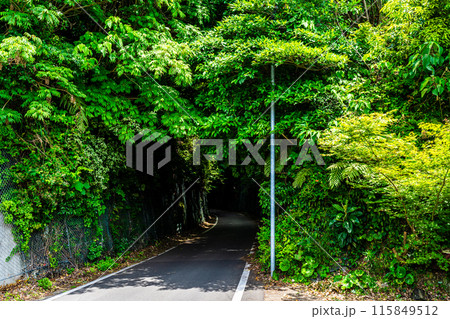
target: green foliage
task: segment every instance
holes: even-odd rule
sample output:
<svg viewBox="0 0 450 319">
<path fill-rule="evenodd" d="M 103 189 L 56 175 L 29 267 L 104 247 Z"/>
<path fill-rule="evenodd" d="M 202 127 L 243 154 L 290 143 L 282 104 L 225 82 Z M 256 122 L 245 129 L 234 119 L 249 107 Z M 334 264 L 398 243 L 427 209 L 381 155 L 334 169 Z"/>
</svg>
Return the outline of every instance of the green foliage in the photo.
<svg viewBox="0 0 450 319">
<path fill-rule="evenodd" d="M 397 261 L 393 261 L 395 262 L 392 262 L 388 273 L 383 277 L 387 280 L 391 279 L 390 280 L 397 285 L 402 285 L 405 283 L 408 285 L 412 285 L 415 281 L 414 277 L 411 273 L 407 273 L 407 271 L 405 267 L 399 265 Z"/>
<path fill-rule="evenodd" d="M 88 248 L 88 251 L 87 258 L 92 261 L 97 259 L 101 257 L 103 250 L 103 246 L 96 240 L 92 242 Z"/>
<path fill-rule="evenodd" d="M 334 283 L 335 282 L 336 286 L 344 290 L 357 289 L 363 290 L 368 288 L 373 289 L 377 286 L 375 279 L 371 276 L 362 270 L 356 270 L 354 271 L 342 276 L 343 275 L 338 275 L 333 278 Z"/>
<path fill-rule="evenodd" d="M 116 265 L 117 267 L 117 263 L 115 263 L 115 260 L 110 257 L 107 257 L 103 259 L 98 261 L 95 265 L 95 266 L 99 271 L 104 272 L 108 270 L 113 269 Z"/>
<path fill-rule="evenodd" d="M 158 130 L 183 139 L 194 131 L 196 114 L 189 100 L 182 97 L 180 92 L 193 82 L 192 71 L 187 59 L 193 54 L 186 40 L 198 32 L 196 24 L 215 15 L 215 0 L 196 4 L 197 11 L 178 1 L 139 1 L 135 3 L 107 1 L 82 5 L 72 1 L 58 0 L 50 2 L 40 0 L 20 2 L 0 1 L 0 27 L 5 31 L 0 34 L 0 150 L 6 150 L 15 159 L 10 171 L 15 186 L 14 198 L 0 203 L 6 222 L 13 224 L 17 250 L 27 251 L 31 233 L 44 229 L 56 216 L 82 217 L 86 226 L 99 235 L 98 218 L 105 212 L 107 201 L 128 186 L 113 181 L 126 172 L 124 142 L 143 129 Z M 100 258 L 101 250 L 94 245 L 89 251 L 89 259 Z M 188 13 L 191 24 L 185 20 L 185 9 Z M 56 256 L 52 256 L 52 264 L 56 266 Z"/>
<path fill-rule="evenodd" d="M 49 278 L 45 277 L 39 280 L 38 281 L 38 286 L 45 290 L 50 290 L 53 284 L 51 280 Z"/>
<path fill-rule="evenodd" d="M 336 214 L 332 220 L 330 221 L 330 225 L 337 229 L 338 235 L 338 242 L 340 247 L 342 248 L 346 247 L 351 244 L 356 248 L 356 239 L 355 234 L 359 234 L 357 229 L 360 224 L 360 219 L 362 215 L 362 212 L 358 210 L 358 207 L 349 206 L 347 201 L 346 203 L 341 205 L 333 204 L 333 206 L 336 210 Z"/>
<path fill-rule="evenodd" d="M 449 190 L 445 182 L 449 172 L 450 124 L 419 123 L 422 133 L 419 137 L 413 133 L 403 136 L 389 132 L 389 126 L 395 124 L 395 119 L 389 114 L 375 114 L 359 116 L 347 116 L 340 119 L 324 133 L 321 140 L 322 146 L 328 150 L 329 154 L 340 160 L 339 170 L 335 164 L 330 167 L 330 185 L 337 185 L 345 180 L 354 187 L 363 188 L 370 188 L 374 195 L 386 199 L 384 207 L 376 207 L 393 218 L 404 219 L 404 231 L 409 233 L 396 257 L 400 259 L 409 251 L 407 263 L 428 264 L 435 259 L 443 269 L 447 269 L 448 263 L 439 248 L 447 240 L 442 235 L 449 230 L 445 223 Z M 342 167 L 354 166 L 354 163 L 365 166 L 365 175 L 359 174 L 357 180 L 348 178 L 343 172 Z"/>
<path fill-rule="evenodd" d="M 318 64 L 308 65 L 311 70 L 290 79 L 285 62 L 302 68 L 301 61 L 284 57 L 287 52 L 304 51 L 302 58 L 308 58 L 308 49 L 320 51 L 332 43 L 337 31 L 330 25 L 327 31 L 318 27 L 315 21 L 305 21 L 290 28 L 290 19 L 285 17 L 285 34 L 276 36 L 256 23 L 255 15 L 268 17 L 273 2 L 258 6 L 250 1 L 236 2 L 240 15 L 248 13 L 247 20 L 235 18 L 234 22 L 244 24 L 241 37 L 249 41 L 248 28 L 257 26 L 255 32 L 274 52 L 267 53 L 265 62 L 277 64 L 276 86 L 273 93 L 261 84 L 260 92 L 277 101 L 277 125 L 275 133 L 287 137 L 294 136 L 302 140 L 313 137 L 317 142 L 328 166 L 324 171 L 317 167 L 277 168 L 277 191 L 276 200 L 285 210 L 277 211 L 276 258 L 281 274 L 302 282 L 321 274 L 320 269 L 337 267 L 330 256 L 350 270 L 348 275 L 338 277 L 336 281 L 342 289 L 376 289 L 376 283 L 390 268 L 391 260 L 399 264 L 387 278 L 392 283 L 412 285 L 416 281 L 414 267 L 439 267 L 445 272 L 449 265 L 444 253 L 449 244 L 450 229 L 447 222 L 450 215 L 448 179 L 449 165 L 449 79 L 448 4 L 441 1 L 406 1 L 390 0 L 365 9 L 361 2 L 325 4 L 335 10 L 338 24 L 350 26 L 330 52 L 345 59 L 345 67 L 330 74 Z M 264 219 L 259 234 L 260 261 L 267 268 L 269 263 L 268 222 Z M 244 86 L 247 81 L 257 85 L 257 73 L 235 69 L 248 75 L 239 78 Z M 268 197 L 266 192 L 259 192 L 263 214 L 268 212 Z M 314 16 L 322 18 L 322 27 L 327 25 L 328 14 L 315 11 Z M 309 267 L 306 259 L 310 255 L 320 264 L 317 268 Z M 282 9 L 274 13 L 273 27 L 286 12 Z M 352 27 L 351 15 L 364 13 L 363 18 Z M 259 131 L 269 126 L 263 117 L 254 128 Z M 247 104 L 246 115 L 265 101 Z M 291 48 L 282 42 L 292 31 Z M 285 78 L 290 80 L 289 90 L 282 91 Z M 288 161 L 294 159 L 298 152 L 292 149 Z M 298 5 L 294 10 L 312 3 L 308 1 Z M 235 37 L 240 34 L 235 25 L 232 29 Z M 325 255 L 319 245 L 325 248 L 330 255 Z M 235 88 L 234 96 L 238 96 L 240 90 Z M 245 99 L 243 92 L 237 101 Z M 289 106 L 295 102 L 295 111 Z M 242 135 L 242 128 L 236 132 Z"/>
<path fill-rule="evenodd" d="M 201 136 L 221 137 L 227 135 L 240 139 L 252 137 L 265 138 L 269 132 L 268 117 L 263 116 L 271 98 L 277 100 L 279 109 L 283 115 L 278 118 L 276 131 L 285 135 L 305 138 L 326 127 L 326 122 L 340 110 L 333 109 L 337 102 L 331 88 L 332 74 L 349 63 L 347 52 L 338 52 L 328 44 L 336 41 L 341 44 L 339 34 L 334 25 L 336 17 L 328 12 L 330 4 L 320 1 L 287 1 L 275 10 L 276 1 L 237 1 L 230 5 L 230 11 L 214 29 L 207 31 L 191 45 L 195 54 L 191 62 L 197 67 L 193 82 L 196 87 L 195 102 L 202 109 Z M 273 91 L 270 82 L 270 63 L 276 66 L 276 86 Z M 300 117 L 306 119 L 302 125 L 297 125 L 296 120 Z M 323 101 L 325 92 L 331 93 L 328 101 Z M 318 102 L 317 108 L 307 104 Z M 327 24 L 316 28 L 319 22 Z M 301 75 L 303 81 L 297 81 Z"/>
<path fill-rule="evenodd" d="M 419 53 L 418 53 L 410 57 L 408 66 L 411 70 L 406 75 L 413 79 L 419 78 L 420 84 L 420 88 L 412 94 L 417 96 L 420 91 L 420 97 L 424 98 L 430 93 L 434 96 L 439 106 L 441 118 L 443 118 L 445 101 L 447 101 L 449 97 L 450 87 L 450 75 L 448 69 L 450 58 L 450 56 L 447 51 L 445 57 L 444 48 L 435 42 L 428 42 L 421 45 Z"/>
<path fill-rule="evenodd" d="M 331 268 L 338 267 L 319 246 L 325 249 L 327 253 L 344 255 L 351 259 L 354 251 L 341 251 L 339 244 L 339 235 L 344 228 L 330 228 L 329 223 L 339 213 L 333 205 L 337 198 L 342 198 L 342 202 L 346 201 L 342 195 L 331 190 L 327 182 L 326 170 L 313 164 L 309 164 L 300 171 L 305 171 L 303 183 L 299 186 L 294 187 L 281 182 L 277 183 L 277 202 L 283 207 L 290 207 L 288 213 L 278 212 L 276 222 L 276 254 L 277 268 L 281 270 L 285 276 L 289 276 L 299 282 L 304 282 L 318 277 L 325 278 L 329 276 Z M 268 220 L 264 219 L 258 235 L 259 248 L 258 256 L 263 266 L 268 267 L 270 262 L 270 229 Z M 261 205 L 268 213 L 269 201 L 269 196 L 263 196 L 261 190 Z M 296 168 L 292 168 L 292 172 L 283 173 L 292 178 L 295 183 Z M 351 208 L 352 212 L 347 214 L 346 220 L 350 218 L 356 211 Z M 354 226 L 355 230 L 359 227 Z"/>
</svg>

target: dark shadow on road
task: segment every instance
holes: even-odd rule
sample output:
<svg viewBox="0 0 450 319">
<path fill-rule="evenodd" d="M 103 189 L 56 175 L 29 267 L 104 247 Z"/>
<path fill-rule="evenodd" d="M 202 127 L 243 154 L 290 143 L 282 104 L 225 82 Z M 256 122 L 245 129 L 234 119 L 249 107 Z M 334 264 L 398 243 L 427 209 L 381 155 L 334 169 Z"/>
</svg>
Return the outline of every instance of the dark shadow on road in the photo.
<svg viewBox="0 0 450 319">
<path fill-rule="evenodd" d="M 146 261 L 127 270 L 100 281 L 89 287 L 73 292 L 68 296 L 78 296 L 85 300 L 90 300 L 89 296 L 102 295 L 102 299 L 108 300 L 108 292 L 115 293 L 115 300 L 119 294 L 123 294 L 123 300 L 127 300 L 127 293 L 136 292 L 135 288 L 145 288 L 145 293 L 155 297 L 155 300 L 176 298 L 177 294 L 184 292 L 197 294 L 201 293 L 222 292 L 234 291 L 237 286 L 245 264 L 244 258 L 249 252 L 254 240 L 256 232 L 256 222 L 242 214 L 219 211 L 214 212 L 219 218 L 217 226 L 193 241 L 185 243 L 170 251 L 156 258 Z"/>
</svg>

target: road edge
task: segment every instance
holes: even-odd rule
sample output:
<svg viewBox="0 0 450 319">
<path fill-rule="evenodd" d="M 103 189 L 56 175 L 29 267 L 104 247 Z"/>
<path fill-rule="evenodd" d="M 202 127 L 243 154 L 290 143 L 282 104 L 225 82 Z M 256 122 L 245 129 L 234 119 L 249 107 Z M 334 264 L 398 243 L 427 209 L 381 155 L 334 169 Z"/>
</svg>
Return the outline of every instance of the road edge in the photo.
<svg viewBox="0 0 450 319">
<path fill-rule="evenodd" d="M 69 290 L 53 296 L 40 300 L 41 301 L 53 301 L 57 299 L 72 293 L 90 286 L 105 279 L 106 279 L 123 272 L 131 268 L 158 257 L 178 247 L 184 243 L 184 242 L 172 247 L 161 253 L 139 262 L 135 264 L 131 265 L 112 273 L 102 277 L 98 278 L 83 285 Z M 215 228 L 218 223 L 219 217 L 215 215 L 216 219 L 216 222 L 209 228 L 205 231 L 200 234 L 202 235 Z"/>
</svg>

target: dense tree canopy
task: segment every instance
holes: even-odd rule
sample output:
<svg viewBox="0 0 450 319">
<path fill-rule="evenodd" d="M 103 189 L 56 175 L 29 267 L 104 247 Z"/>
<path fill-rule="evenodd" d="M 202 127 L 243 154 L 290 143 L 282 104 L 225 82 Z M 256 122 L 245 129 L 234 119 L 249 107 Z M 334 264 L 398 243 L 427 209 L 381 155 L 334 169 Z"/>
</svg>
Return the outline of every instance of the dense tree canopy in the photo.
<svg viewBox="0 0 450 319">
<path fill-rule="evenodd" d="M 281 207 L 277 217 L 277 267 L 281 273 L 300 281 L 329 274 L 336 260 L 330 260 L 329 253 L 347 267 L 366 271 L 365 276 L 351 274 L 341 280 L 343 288 L 355 286 L 373 287 L 372 276 L 395 274 L 396 269 L 406 267 L 413 273 L 417 266 L 448 271 L 450 242 L 449 135 L 450 91 L 450 2 L 439 0 L 307 0 L 159 0 L 153 1 L 73 0 L 0 0 L 0 147 L 13 157 L 12 177 L 17 187 L 14 199 L 2 202 L 7 221 L 15 225 L 18 242 L 25 251 L 32 232 L 44 228 L 56 215 L 83 216 L 87 225 L 94 225 L 104 211 L 107 199 L 134 184 L 134 178 L 125 164 L 124 143 L 143 129 L 166 133 L 179 141 L 184 173 L 202 177 L 202 184 L 207 190 L 220 175 L 213 164 L 192 167 L 189 141 L 196 138 L 255 139 L 268 137 L 270 133 L 268 106 L 275 100 L 277 107 L 275 135 L 280 138 L 315 139 L 326 158 L 327 168 L 311 162 L 293 165 L 301 149 L 290 148 L 289 165 L 277 167 L 277 200 Z M 266 188 L 265 167 L 227 167 L 222 162 L 220 173 L 229 170 L 243 180 L 255 177 Z M 264 267 L 268 266 L 269 229 L 267 220 L 263 218 L 259 239 L 259 258 Z M 263 217 L 267 212 L 269 199 L 262 188 L 259 194 Z M 397 276 L 397 284 L 411 283 L 411 275 Z M 271 65 L 275 65 L 275 87 L 271 83 Z"/>
</svg>

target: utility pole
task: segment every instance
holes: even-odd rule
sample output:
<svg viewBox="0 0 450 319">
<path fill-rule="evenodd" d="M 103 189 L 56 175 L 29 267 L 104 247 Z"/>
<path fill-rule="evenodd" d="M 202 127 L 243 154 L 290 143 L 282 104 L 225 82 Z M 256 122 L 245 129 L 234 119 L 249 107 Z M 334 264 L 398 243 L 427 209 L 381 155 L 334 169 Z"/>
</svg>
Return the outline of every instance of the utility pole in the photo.
<svg viewBox="0 0 450 319">
<path fill-rule="evenodd" d="M 270 109 L 271 118 L 270 121 L 271 132 L 270 139 L 270 250 L 271 278 L 275 270 L 275 132 L 274 134 L 275 126 L 275 66 L 273 62 L 271 65 L 271 75 L 272 95 L 272 99 Z M 274 9 L 272 13 L 272 20 L 275 20 L 275 15 L 278 8 L 277 4 L 275 4 Z"/>
<path fill-rule="evenodd" d="M 271 103 L 271 118 L 270 122 L 271 124 L 270 147 L 270 211 L 270 244 L 271 266 L 271 274 L 272 278 L 275 268 L 275 136 L 274 132 L 275 128 L 275 101 L 273 96 Z M 275 91 L 275 68 L 273 63 L 271 66 L 271 78 L 272 90 Z"/>
</svg>

